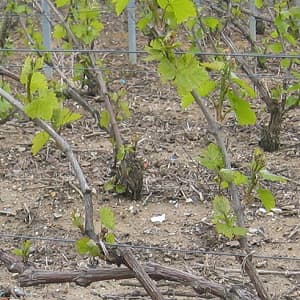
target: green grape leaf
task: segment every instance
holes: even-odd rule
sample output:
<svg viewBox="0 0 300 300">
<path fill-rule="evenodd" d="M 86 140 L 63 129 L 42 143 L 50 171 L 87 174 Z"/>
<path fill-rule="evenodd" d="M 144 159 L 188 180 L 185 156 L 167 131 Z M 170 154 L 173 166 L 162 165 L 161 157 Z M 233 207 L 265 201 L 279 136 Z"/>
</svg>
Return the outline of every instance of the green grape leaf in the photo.
<svg viewBox="0 0 300 300">
<path fill-rule="evenodd" d="M 152 14 L 151 13 L 147 13 L 149 14 L 144 15 L 139 21 L 137 25 L 138 29 L 143 32 L 146 28 L 147 30 L 147 25 L 151 22 L 152 18 Z"/>
<path fill-rule="evenodd" d="M 184 94 L 193 90 L 194 89 L 199 87 L 199 83 L 205 83 L 209 80 L 209 76 L 205 68 L 200 66 L 197 58 L 192 54 L 188 53 L 181 56 L 177 61 L 176 77 L 174 81 L 179 90 L 180 94 Z"/>
<path fill-rule="evenodd" d="M 13 11 L 18 14 L 26 13 L 26 12 L 28 8 L 28 7 L 27 5 L 23 5 L 19 4 L 15 6 L 14 5 L 14 9 Z"/>
<path fill-rule="evenodd" d="M 45 120 L 51 120 L 52 115 L 53 111 L 53 105 L 51 102 L 44 99 L 38 99 L 36 100 L 35 100 L 25 106 L 25 111 L 28 116 L 33 119 L 37 118 L 41 118 Z"/>
<path fill-rule="evenodd" d="M 104 185 L 104 190 L 106 191 L 110 191 L 114 190 L 115 186 L 113 182 L 111 181 L 107 181 L 109 182 L 105 182 Z"/>
<path fill-rule="evenodd" d="M 13 107 L 12 105 L 3 98 L 0 97 L 0 119 L 2 118 L 6 118 L 9 114 L 11 111 Z"/>
<path fill-rule="evenodd" d="M 230 214 L 231 210 L 229 202 L 227 198 L 223 196 L 215 196 L 214 200 L 213 201 L 213 209 L 217 217 L 218 216 L 222 216 Z"/>
<path fill-rule="evenodd" d="M 122 13 L 127 6 L 129 4 L 130 0 L 112 0 L 112 1 L 115 5 L 116 12 L 118 16 Z"/>
<path fill-rule="evenodd" d="M 286 183 L 288 179 L 287 178 L 283 176 L 279 176 L 272 173 L 265 169 L 263 169 L 259 171 L 259 174 L 263 179 L 275 182 L 282 182 Z"/>
<path fill-rule="evenodd" d="M 20 82 L 25 85 L 26 83 L 27 85 L 28 76 L 33 72 L 33 68 L 31 64 L 32 60 L 32 59 L 29 55 L 25 60 L 24 65 L 23 65 L 21 74 L 20 78 Z"/>
<path fill-rule="evenodd" d="M 12 252 L 14 254 L 20 257 L 24 256 L 23 255 L 23 250 L 18 248 L 17 249 L 13 249 Z"/>
<path fill-rule="evenodd" d="M 115 226 L 115 217 L 114 213 L 111 208 L 107 207 L 104 207 L 100 209 L 100 220 L 102 225 L 109 229 L 114 230 Z"/>
<path fill-rule="evenodd" d="M 32 94 L 37 91 L 43 89 L 47 89 L 48 87 L 47 79 L 46 79 L 45 75 L 40 72 L 34 72 L 32 75 L 31 81 L 30 84 L 30 89 Z"/>
<path fill-rule="evenodd" d="M 220 185 L 222 189 L 228 189 L 229 187 L 229 183 L 226 181 L 222 181 Z M 218 182 L 217 179 L 216 181 Z"/>
<path fill-rule="evenodd" d="M 57 7 L 59 8 L 65 6 L 65 5 L 69 5 L 70 4 L 70 0 L 56 0 L 55 2 Z"/>
<path fill-rule="evenodd" d="M 88 237 L 83 237 L 83 238 L 79 240 L 76 242 L 76 246 L 77 252 L 81 255 L 89 254 L 90 255 L 94 257 L 102 255 L 101 254 L 99 248 L 95 242 L 95 241 L 91 239 Z"/>
<path fill-rule="evenodd" d="M 255 0 L 255 6 L 260 9 L 261 8 L 262 8 L 264 4 L 264 0 Z"/>
<path fill-rule="evenodd" d="M 49 134 L 47 132 L 43 131 L 39 132 L 34 136 L 34 137 L 32 141 L 32 154 L 35 155 L 46 145 L 50 138 Z"/>
<path fill-rule="evenodd" d="M 117 157 L 117 161 L 121 161 L 124 160 L 126 154 L 126 150 L 124 146 L 125 145 L 121 145 L 121 146 L 118 150 Z"/>
<path fill-rule="evenodd" d="M 288 108 L 295 107 L 300 105 L 300 97 L 298 96 L 299 97 L 292 96 L 288 96 L 285 105 L 286 103 L 286 108 Z"/>
<path fill-rule="evenodd" d="M 225 223 L 218 222 L 217 224 L 216 222 L 216 229 L 219 234 L 222 234 L 228 238 L 231 239 L 234 237 L 232 230 L 232 227 L 229 226 Z"/>
<path fill-rule="evenodd" d="M 170 0 L 170 6 L 172 7 L 174 14 L 176 18 L 177 23 L 180 24 L 186 21 L 190 18 L 192 17 L 196 17 L 197 14 L 195 6 L 192 0 Z"/>
<path fill-rule="evenodd" d="M 237 119 L 240 125 L 254 125 L 256 122 L 256 117 L 255 113 L 251 108 L 249 103 L 245 100 L 241 98 L 234 92 L 231 91 L 227 93 L 228 97 L 232 107 L 237 117 Z"/>
<path fill-rule="evenodd" d="M 200 95 L 202 97 L 207 97 L 210 93 L 214 91 L 218 85 L 218 82 L 216 81 L 208 80 L 204 82 L 198 87 L 199 96 Z"/>
<path fill-rule="evenodd" d="M 194 103 L 195 100 L 191 93 L 189 93 L 184 95 L 183 94 L 181 104 L 183 109 L 186 109 L 187 108 Z"/>
<path fill-rule="evenodd" d="M 72 225 L 80 229 L 81 230 L 83 230 L 84 226 L 84 219 L 80 213 L 73 211 L 72 216 Z"/>
<path fill-rule="evenodd" d="M 276 54 L 278 54 L 284 51 L 282 44 L 279 42 L 278 42 L 268 45 L 268 49 L 272 52 Z"/>
<path fill-rule="evenodd" d="M 60 24 L 56 24 L 58 25 L 55 25 L 53 35 L 53 37 L 59 40 L 65 37 L 67 33 L 66 32 L 65 28 Z"/>
<path fill-rule="evenodd" d="M 281 60 L 280 65 L 284 68 L 289 68 L 293 62 L 290 58 L 284 58 L 282 59 Z"/>
<path fill-rule="evenodd" d="M 100 117 L 100 125 L 103 129 L 104 128 L 108 129 L 110 124 L 111 119 L 110 116 L 109 112 L 107 110 L 103 110 L 102 112 L 101 110 Z"/>
<path fill-rule="evenodd" d="M 107 233 L 105 236 L 105 238 L 106 242 L 110 244 L 114 244 L 116 243 L 116 239 L 115 234 L 111 233 Z"/>
<path fill-rule="evenodd" d="M 272 193 L 269 189 L 265 189 L 259 188 L 257 191 L 260 198 L 265 208 L 269 211 L 275 207 L 276 202 L 274 197 Z"/>
<path fill-rule="evenodd" d="M 232 228 L 232 233 L 233 233 L 235 237 L 245 236 L 246 235 L 248 231 L 247 229 L 243 227 L 236 226 Z"/>
<path fill-rule="evenodd" d="M 300 83 L 298 83 L 291 85 L 287 90 L 287 92 L 291 92 L 298 91 L 300 90 Z M 297 97 L 292 96 L 295 98 Z"/>
<path fill-rule="evenodd" d="M 214 143 L 210 143 L 207 148 L 203 150 L 201 154 L 199 159 L 202 165 L 203 165 L 208 168 L 208 169 L 217 171 L 225 167 L 224 157 L 222 152 L 220 148 L 215 144 Z"/>
<path fill-rule="evenodd" d="M 39 47 L 43 47 L 43 36 L 42 32 L 38 31 L 34 31 L 32 34 L 32 37 L 35 43 L 36 48 L 37 46 Z"/>
<path fill-rule="evenodd" d="M 94 240 L 91 239 L 87 242 L 88 250 L 89 248 L 88 252 L 91 256 L 96 257 L 96 256 L 100 256 L 100 250 L 98 246 Z"/>
<path fill-rule="evenodd" d="M 77 251 L 80 255 L 84 255 L 84 254 L 88 253 L 89 248 L 87 244 L 90 239 L 89 237 L 84 237 L 82 238 L 76 242 L 76 247 Z"/>
<path fill-rule="evenodd" d="M 145 61 L 150 61 L 157 60 L 159 61 L 167 58 L 164 57 L 164 47 L 165 47 L 161 38 L 158 38 L 150 41 L 150 47 L 145 47 L 145 48 L 149 55 L 145 59 Z"/>
<path fill-rule="evenodd" d="M 256 97 L 256 93 L 253 87 L 246 82 L 247 81 L 237 77 L 232 71 L 231 73 L 231 80 L 237 84 L 243 89 L 245 90 L 250 97 L 254 98 Z"/>
<path fill-rule="evenodd" d="M 32 60 L 34 63 L 34 71 L 36 71 L 41 70 L 44 66 L 44 58 L 42 57 L 40 57 Z"/>
<path fill-rule="evenodd" d="M 126 192 L 126 187 L 125 186 L 121 184 L 117 184 L 115 187 L 115 191 L 119 194 L 122 194 Z"/>
<path fill-rule="evenodd" d="M 131 111 L 130 113 L 129 105 L 128 101 L 124 100 L 122 101 L 120 101 L 119 105 L 122 111 L 122 112 L 127 120 L 131 115 Z"/>
<path fill-rule="evenodd" d="M 67 124 L 69 124 L 78 120 L 82 117 L 82 115 L 78 113 L 74 113 L 70 111 L 67 107 L 63 107 L 63 108 L 54 109 L 52 119 L 52 123 L 55 129 L 57 130 L 61 128 L 63 126 Z"/>
<path fill-rule="evenodd" d="M 56 97 L 55 93 L 51 90 L 39 90 L 39 97 L 35 99 L 31 102 L 26 105 L 25 107 L 25 111 L 28 116 L 33 119 L 38 118 L 40 118 L 46 120 L 51 120 L 53 113 L 54 109 L 58 108 L 59 107 L 57 98 Z"/>
<path fill-rule="evenodd" d="M 220 23 L 219 19 L 218 19 L 214 17 L 203 17 L 203 23 L 213 31 L 215 31 Z"/>
<path fill-rule="evenodd" d="M 271 36 L 273 39 L 277 39 L 278 38 L 278 34 L 277 30 L 275 30 L 271 32 Z"/>
<path fill-rule="evenodd" d="M 210 70 L 220 71 L 224 69 L 225 65 L 225 63 L 220 61 L 214 61 L 212 62 L 205 62 L 201 63 L 201 67 L 202 66 Z"/>
<path fill-rule="evenodd" d="M 175 64 L 169 61 L 169 60 L 165 58 L 161 60 L 158 66 L 158 70 L 161 75 L 162 80 L 164 81 L 173 80 L 175 77 L 176 73 L 176 69 Z"/>
<path fill-rule="evenodd" d="M 233 183 L 237 185 L 247 184 L 249 180 L 248 181 L 248 177 L 239 171 L 230 169 L 226 169 L 222 168 L 219 172 L 219 174 L 223 180 L 229 183 Z"/>
</svg>

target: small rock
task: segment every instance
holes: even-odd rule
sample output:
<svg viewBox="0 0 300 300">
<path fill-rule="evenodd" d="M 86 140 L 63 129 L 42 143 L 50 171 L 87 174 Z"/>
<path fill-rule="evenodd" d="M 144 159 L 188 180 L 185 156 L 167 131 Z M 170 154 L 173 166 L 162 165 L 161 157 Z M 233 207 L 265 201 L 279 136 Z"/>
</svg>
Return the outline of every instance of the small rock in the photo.
<svg viewBox="0 0 300 300">
<path fill-rule="evenodd" d="M 282 213 L 282 209 L 278 208 L 273 208 L 271 211 L 276 214 L 281 214 Z"/>
<path fill-rule="evenodd" d="M 230 241 L 225 244 L 230 247 L 235 248 L 239 247 L 239 242 L 235 240 L 231 241 Z"/>
<path fill-rule="evenodd" d="M 188 217 L 192 216 L 192 213 L 190 212 L 186 212 L 185 211 L 184 216 Z"/>
<path fill-rule="evenodd" d="M 25 292 L 22 288 L 18 287 L 13 287 L 15 288 L 12 288 L 14 294 L 18 297 L 24 297 L 26 296 Z"/>
<path fill-rule="evenodd" d="M 260 208 L 256 211 L 255 215 L 260 216 L 264 216 L 267 212 L 268 211 L 264 208 Z"/>
<path fill-rule="evenodd" d="M 186 203 L 193 203 L 194 202 L 192 198 L 187 198 L 186 201 Z"/>
<path fill-rule="evenodd" d="M 129 209 L 128 209 L 131 214 L 136 215 L 138 213 L 138 209 L 133 206 L 130 206 Z"/>
<path fill-rule="evenodd" d="M 263 262 L 258 262 L 256 265 L 257 268 L 265 268 L 267 265 L 267 261 L 261 261 Z"/>
<path fill-rule="evenodd" d="M 26 147 L 20 146 L 16 149 L 20 152 L 25 152 L 26 151 Z"/>
<path fill-rule="evenodd" d="M 164 257 L 164 262 L 166 263 L 170 263 L 171 261 L 171 259 L 167 257 Z"/>
<path fill-rule="evenodd" d="M 154 223 L 161 223 L 165 221 L 166 219 L 166 214 L 164 214 L 160 215 L 151 217 L 151 222 Z"/>
<path fill-rule="evenodd" d="M 287 206 L 282 206 L 282 210 L 294 210 L 295 209 L 295 205 L 285 205 Z"/>
<path fill-rule="evenodd" d="M 53 213 L 54 218 L 55 220 L 61 218 L 63 215 L 64 214 L 58 213 Z"/>
<path fill-rule="evenodd" d="M 260 230 L 256 228 L 252 228 L 250 227 L 248 231 L 249 231 L 250 234 L 257 234 L 259 231 Z"/>
</svg>

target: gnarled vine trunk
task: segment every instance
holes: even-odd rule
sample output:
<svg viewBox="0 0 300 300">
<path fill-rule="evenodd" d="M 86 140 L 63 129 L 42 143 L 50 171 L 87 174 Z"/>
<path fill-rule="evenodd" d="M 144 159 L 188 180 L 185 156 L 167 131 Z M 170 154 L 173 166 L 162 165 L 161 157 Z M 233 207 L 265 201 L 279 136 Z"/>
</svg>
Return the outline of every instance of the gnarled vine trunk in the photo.
<svg viewBox="0 0 300 300">
<path fill-rule="evenodd" d="M 263 127 L 261 134 L 261 141 L 260 139 L 259 144 L 263 149 L 264 150 L 269 152 L 273 152 L 278 150 L 280 146 L 280 137 L 281 127 L 283 119 L 283 111 L 279 103 L 276 103 L 270 110 L 270 120 L 268 126 Z"/>
</svg>

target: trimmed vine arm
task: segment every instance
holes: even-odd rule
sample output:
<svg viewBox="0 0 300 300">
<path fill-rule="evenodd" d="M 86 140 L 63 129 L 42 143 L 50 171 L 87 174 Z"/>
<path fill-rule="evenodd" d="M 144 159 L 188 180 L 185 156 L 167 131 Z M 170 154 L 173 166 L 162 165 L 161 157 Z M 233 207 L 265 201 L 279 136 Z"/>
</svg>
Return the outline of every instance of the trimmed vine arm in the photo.
<svg viewBox="0 0 300 300">
<path fill-rule="evenodd" d="M 125 267 L 101 267 L 84 270 L 53 271 L 38 269 L 32 264 L 28 265 L 23 263 L 20 257 L 10 254 L 0 249 L 0 261 L 2 261 L 10 272 L 19 273 L 18 280 L 19 284 L 24 287 L 35 286 L 42 284 L 65 283 L 72 282 L 80 286 L 86 287 L 95 282 L 101 281 L 116 280 L 135 278 L 135 272 Z M 165 280 L 181 283 L 182 285 L 189 286 L 194 289 L 198 295 L 209 294 L 216 296 L 221 299 L 232 300 L 242 299 L 245 300 L 258 300 L 253 291 L 245 286 L 234 286 L 222 284 L 204 277 L 195 275 L 170 267 L 163 266 L 155 263 L 148 263 L 141 265 L 149 277 L 156 281 Z"/>
<path fill-rule="evenodd" d="M 42 120 L 38 118 L 33 120 L 36 124 L 50 135 L 54 139 L 57 144 L 66 155 L 72 167 L 76 177 L 79 181 L 80 189 L 82 193 L 85 207 L 85 232 L 91 239 L 96 239 L 93 220 L 93 214 L 92 193 L 84 174 L 72 149 L 69 143 L 66 142 L 49 124 Z M 8 101 L 12 105 L 23 114 L 26 115 L 25 113 L 23 104 L 18 101 L 11 95 L 4 90 L 0 88 L 0 95 Z"/>
</svg>

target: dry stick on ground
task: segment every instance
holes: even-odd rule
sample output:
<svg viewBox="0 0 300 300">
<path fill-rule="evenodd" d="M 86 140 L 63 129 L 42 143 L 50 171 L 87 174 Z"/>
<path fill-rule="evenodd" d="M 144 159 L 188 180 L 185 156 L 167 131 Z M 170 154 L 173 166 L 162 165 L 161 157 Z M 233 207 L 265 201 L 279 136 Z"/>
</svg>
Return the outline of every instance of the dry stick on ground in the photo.
<svg viewBox="0 0 300 300">
<path fill-rule="evenodd" d="M 199 106 L 207 121 L 209 129 L 214 136 L 224 156 L 225 164 L 226 168 L 231 169 L 231 161 L 228 153 L 226 147 L 222 130 L 218 124 L 214 119 L 211 112 L 208 108 L 203 102 L 197 91 L 193 90 L 192 94 L 196 102 Z M 256 289 L 258 294 L 262 299 L 266 300 L 271 299 L 263 285 L 256 271 L 254 266 L 251 261 L 250 257 L 246 257 L 240 261 L 245 265 L 245 269 Z M 237 224 L 241 227 L 245 227 L 243 209 L 241 202 L 239 198 L 237 188 L 234 184 L 230 184 L 231 201 L 235 214 L 237 217 Z M 248 244 L 246 236 L 239 238 L 239 242 L 242 249 L 246 251 L 248 250 Z"/>
<path fill-rule="evenodd" d="M 75 175 L 79 182 L 81 191 L 82 191 L 84 197 L 85 211 L 85 230 L 88 236 L 94 239 L 96 238 L 94 227 L 93 218 L 93 214 L 92 195 L 91 190 L 88 184 L 75 155 L 74 154 L 71 147 L 51 126 L 42 120 L 37 118 L 34 121 L 38 126 L 44 130 L 54 139 L 61 149 L 67 156 L 71 164 L 74 171 Z M 7 92 L 0 88 L 0 95 L 3 97 L 11 104 L 24 114 L 26 115 L 24 111 L 24 106 Z"/>
<path fill-rule="evenodd" d="M 96 281 L 118 280 L 135 278 L 135 273 L 127 268 L 122 267 L 118 268 L 104 268 L 73 271 L 48 271 L 36 269 L 33 265 L 26 265 L 22 262 L 20 257 L 7 253 L 0 249 L 0 261 L 4 262 L 8 270 L 11 272 L 20 274 L 18 278 L 20 285 L 24 287 L 42 284 L 60 283 L 73 282 L 78 285 L 85 287 Z M 172 268 L 150 263 L 148 263 L 142 266 L 146 273 L 152 278 L 157 281 L 162 280 L 166 280 L 179 283 L 191 287 L 200 295 L 210 294 L 218 297 L 222 299 L 231 300 L 243 299 L 244 300 L 254 300 L 258 299 L 255 295 L 244 286 L 225 286 L 219 283 Z"/>
</svg>

